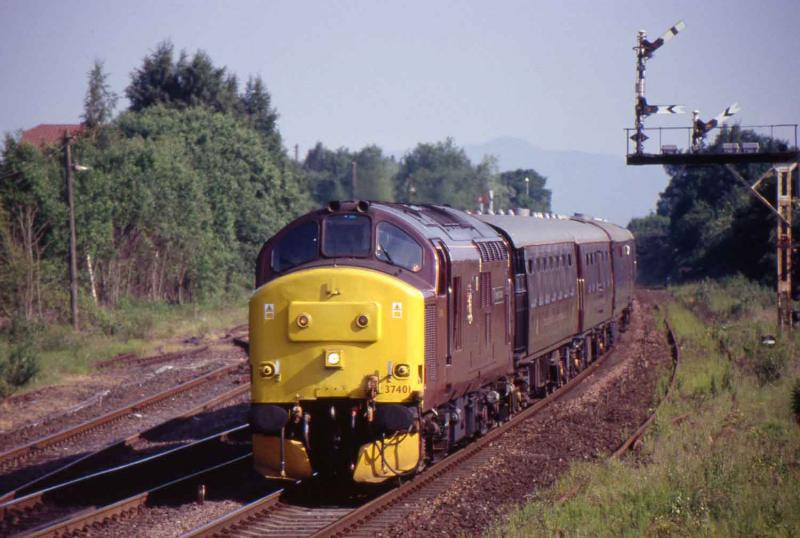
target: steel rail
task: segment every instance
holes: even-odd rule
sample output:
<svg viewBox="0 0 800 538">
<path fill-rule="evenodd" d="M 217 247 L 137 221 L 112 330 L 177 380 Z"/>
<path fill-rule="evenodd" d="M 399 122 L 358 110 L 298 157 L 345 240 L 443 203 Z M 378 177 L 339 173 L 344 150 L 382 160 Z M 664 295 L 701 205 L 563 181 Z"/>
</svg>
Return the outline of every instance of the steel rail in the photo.
<svg viewBox="0 0 800 538">
<path fill-rule="evenodd" d="M 219 378 L 232 374 L 247 362 L 243 361 L 236 364 L 222 367 L 196 378 L 108 413 L 75 426 L 0 453 L 0 470 L 4 470 L 16 461 L 25 459 L 35 453 L 120 419 L 126 416 L 159 403 L 169 398 L 185 392 Z"/>
<path fill-rule="evenodd" d="M 332 524 L 312 535 L 315 538 L 344 536 L 361 527 L 373 518 L 425 487 L 443 475 L 476 456 L 501 436 L 538 415 L 553 404 L 572 392 L 602 364 L 615 354 L 616 350 L 612 349 L 582 371 L 576 376 L 549 396 L 537 402 L 519 413 L 511 420 L 500 426 L 491 430 L 481 438 L 448 456 L 408 482 L 398 487 L 352 511 Z"/>
<path fill-rule="evenodd" d="M 190 358 L 201 354 L 209 350 L 209 346 L 206 345 L 199 348 L 180 350 L 163 354 L 144 357 L 137 357 L 130 353 L 121 355 L 95 363 L 95 366 L 100 369 L 136 365 L 143 366 L 173 360 L 179 358 Z"/>
<path fill-rule="evenodd" d="M 614 453 L 610 457 L 610 459 L 619 459 L 632 448 L 634 447 L 636 442 L 641 438 L 655 419 L 657 414 L 663 403 L 670 398 L 675 389 L 678 368 L 680 363 L 681 355 L 680 347 L 675 336 L 671 326 L 665 316 L 664 322 L 667 339 L 670 349 L 673 366 L 671 374 L 670 381 L 665 394 L 656 407 L 642 423 Z M 657 311 L 661 309 L 656 305 Z"/>
<path fill-rule="evenodd" d="M 226 461 L 176 479 L 143 492 L 121 500 L 109 505 L 80 512 L 65 520 L 55 523 L 44 528 L 34 529 L 27 533 L 20 535 L 31 538 L 59 537 L 75 533 L 83 532 L 89 527 L 96 527 L 124 517 L 143 508 L 157 495 L 164 495 L 167 490 L 182 486 L 186 483 L 246 462 L 252 456 L 251 452 L 232 458 Z"/>
<path fill-rule="evenodd" d="M 119 483 L 121 487 L 136 487 L 137 480 L 145 483 L 153 477 L 181 473 L 183 468 L 189 470 L 196 468 L 198 462 L 203 463 L 210 458 L 229 457 L 231 452 L 237 458 L 251 454 L 250 448 L 245 444 L 230 444 L 231 440 L 240 436 L 244 439 L 248 437 L 249 425 L 241 425 L 188 444 L 109 469 L 104 470 L 38 491 L 0 505 L 0 523 L 12 516 L 25 515 L 29 517 L 43 507 L 68 500 L 70 502 L 83 501 L 89 504 L 103 504 L 104 499 L 112 498 L 107 502 L 112 502 L 114 495 L 119 495 L 119 489 L 112 486 Z"/>
<path fill-rule="evenodd" d="M 197 538 L 230 535 L 232 530 L 243 523 L 264 517 L 277 507 L 284 489 L 280 489 L 272 493 L 246 505 L 230 513 L 224 515 L 203 526 L 188 532 L 180 536 L 180 538 Z"/>
<path fill-rule="evenodd" d="M 575 389 L 603 363 L 615 353 L 613 349 L 591 364 L 566 384 L 547 397 L 526 408 L 504 424 L 491 430 L 484 436 L 453 453 L 404 484 L 357 508 L 351 509 L 343 516 L 337 516 L 331 524 L 319 526 L 308 534 L 314 536 L 336 536 L 367 521 L 369 517 L 384 511 L 387 507 L 400 501 L 467 460 L 475 456 L 499 437 L 533 417 Z M 274 512 L 279 513 L 281 492 L 276 492 L 223 516 L 204 526 L 184 534 L 180 538 L 204 538 L 235 535 L 239 527 L 248 526 L 267 518 Z"/>
<path fill-rule="evenodd" d="M 166 423 L 161 423 L 130 436 L 125 439 L 111 444 L 96 452 L 90 453 L 19 486 L 12 490 L 0 496 L 0 504 L 4 503 L 32 492 L 37 488 L 42 488 L 54 485 L 59 481 L 64 481 L 76 478 L 80 472 L 88 472 L 92 470 L 91 463 L 100 459 L 106 459 L 116 452 L 122 453 L 129 449 L 137 441 L 148 438 L 164 428 Z M 249 384 L 243 384 L 196 406 L 178 417 L 171 418 L 167 422 L 178 420 L 185 420 L 212 409 L 244 395 L 250 390 Z"/>
</svg>

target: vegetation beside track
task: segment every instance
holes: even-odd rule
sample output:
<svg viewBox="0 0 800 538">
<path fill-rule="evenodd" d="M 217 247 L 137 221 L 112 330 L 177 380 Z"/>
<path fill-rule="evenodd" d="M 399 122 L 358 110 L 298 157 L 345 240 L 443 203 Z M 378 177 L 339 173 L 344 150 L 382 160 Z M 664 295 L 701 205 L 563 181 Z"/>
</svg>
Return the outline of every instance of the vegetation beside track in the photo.
<svg viewBox="0 0 800 538">
<path fill-rule="evenodd" d="M 683 351 L 675 392 L 662 404 L 640 451 L 621 462 L 610 461 L 575 465 L 553 488 L 536 493 L 529 504 L 512 513 L 508 521 L 487 533 L 494 536 L 800 536 L 800 425 L 794 408 L 800 367 L 796 356 L 799 342 L 775 335 L 773 292 L 738 277 L 721 282 L 708 281 L 671 288 L 672 300 L 664 306 Z M 761 342 L 766 335 L 778 336 L 773 346 Z"/>
<path fill-rule="evenodd" d="M 16 383 L 4 382 L 4 376 L 0 375 L 0 397 L 16 390 L 26 390 L 54 383 L 61 383 L 73 376 L 79 376 L 90 372 L 95 362 L 123 353 L 147 354 L 173 351 L 184 346 L 181 340 L 192 337 L 222 336 L 228 329 L 247 322 L 247 292 L 241 290 L 203 302 L 187 304 L 173 304 L 126 300 L 115 307 L 98 310 L 95 314 L 103 317 L 84 327 L 83 333 L 75 333 L 68 324 L 39 321 L 19 322 L 7 332 L 0 334 L 0 371 L 15 352 L 22 362 L 20 370 L 33 363 L 33 369 L 19 372 Z"/>
</svg>

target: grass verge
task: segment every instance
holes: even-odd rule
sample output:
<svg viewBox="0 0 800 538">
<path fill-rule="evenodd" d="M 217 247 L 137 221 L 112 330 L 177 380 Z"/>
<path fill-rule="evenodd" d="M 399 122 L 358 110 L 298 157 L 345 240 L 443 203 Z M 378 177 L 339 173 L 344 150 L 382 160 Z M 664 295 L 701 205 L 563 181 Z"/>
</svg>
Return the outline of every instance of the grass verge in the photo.
<svg viewBox="0 0 800 538">
<path fill-rule="evenodd" d="M 141 356 L 157 352 L 167 352 L 186 347 L 182 340 L 193 336 L 211 338 L 222 336 L 227 329 L 247 322 L 247 294 L 243 291 L 207 303 L 178 305 L 127 301 L 112 309 L 97 309 L 87 304 L 82 307 L 82 331 L 76 334 L 69 325 L 54 323 L 27 323 L 22 330 L 0 335 L 0 364 L 7 363 L 15 348 L 26 347 L 35 357 L 39 371 L 26 383 L 18 387 L 6 386 L 5 392 L 23 391 L 64 381 L 90 372 L 95 362 L 123 353 L 134 353 Z"/>
<path fill-rule="evenodd" d="M 667 313 L 682 347 L 682 362 L 677 374 L 676 392 L 660 408 L 637 460 L 576 464 L 552 489 L 536 493 L 531 502 L 512 513 L 507 521 L 486 533 L 490 536 L 563 536 L 578 537 L 627 536 L 800 536 L 800 431 L 793 407 L 793 392 L 800 369 L 794 354 L 798 342 L 779 340 L 774 347 L 761 344 L 762 331 L 775 331 L 768 321 L 771 306 L 757 286 L 737 280 L 718 283 L 704 283 L 672 289 L 677 300 L 667 305 Z M 772 362 L 775 375 L 759 375 L 759 363 Z M 721 351 L 721 341 L 731 354 Z"/>
</svg>

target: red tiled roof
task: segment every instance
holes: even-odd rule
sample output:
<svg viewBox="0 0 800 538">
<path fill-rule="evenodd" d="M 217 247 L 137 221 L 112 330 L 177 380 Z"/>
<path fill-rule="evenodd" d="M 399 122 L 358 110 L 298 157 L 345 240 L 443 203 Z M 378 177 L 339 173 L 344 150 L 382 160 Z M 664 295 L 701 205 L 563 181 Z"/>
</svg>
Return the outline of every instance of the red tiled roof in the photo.
<svg viewBox="0 0 800 538">
<path fill-rule="evenodd" d="M 41 146 L 60 143 L 63 138 L 66 130 L 72 135 L 80 134 L 84 128 L 82 124 L 41 124 L 31 129 L 23 131 L 22 135 L 21 142 L 26 142 L 37 146 Z"/>
</svg>

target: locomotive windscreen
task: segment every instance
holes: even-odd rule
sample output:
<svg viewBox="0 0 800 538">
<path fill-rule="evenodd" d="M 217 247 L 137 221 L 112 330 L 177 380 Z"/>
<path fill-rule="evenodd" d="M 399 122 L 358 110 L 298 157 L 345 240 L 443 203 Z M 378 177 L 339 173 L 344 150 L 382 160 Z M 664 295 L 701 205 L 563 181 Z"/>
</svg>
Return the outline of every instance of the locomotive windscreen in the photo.
<svg viewBox="0 0 800 538">
<path fill-rule="evenodd" d="M 309 221 L 288 231 L 272 250 L 272 268 L 274 272 L 282 272 L 312 260 L 318 256 L 319 246 L 319 231 L 318 224 L 313 221 Z"/>
<path fill-rule="evenodd" d="M 409 235 L 398 227 L 386 222 L 382 222 L 377 225 L 376 258 L 382 261 L 408 269 L 415 272 L 421 270 L 423 253 L 422 247 Z"/>
<path fill-rule="evenodd" d="M 328 257 L 364 257 L 369 255 L 371 243 L 371 223 L 369 218 L 363 215 L 355 214 L 340 214 L 326 217 L 323 222 L 323 254 Z"/>
</svg>

